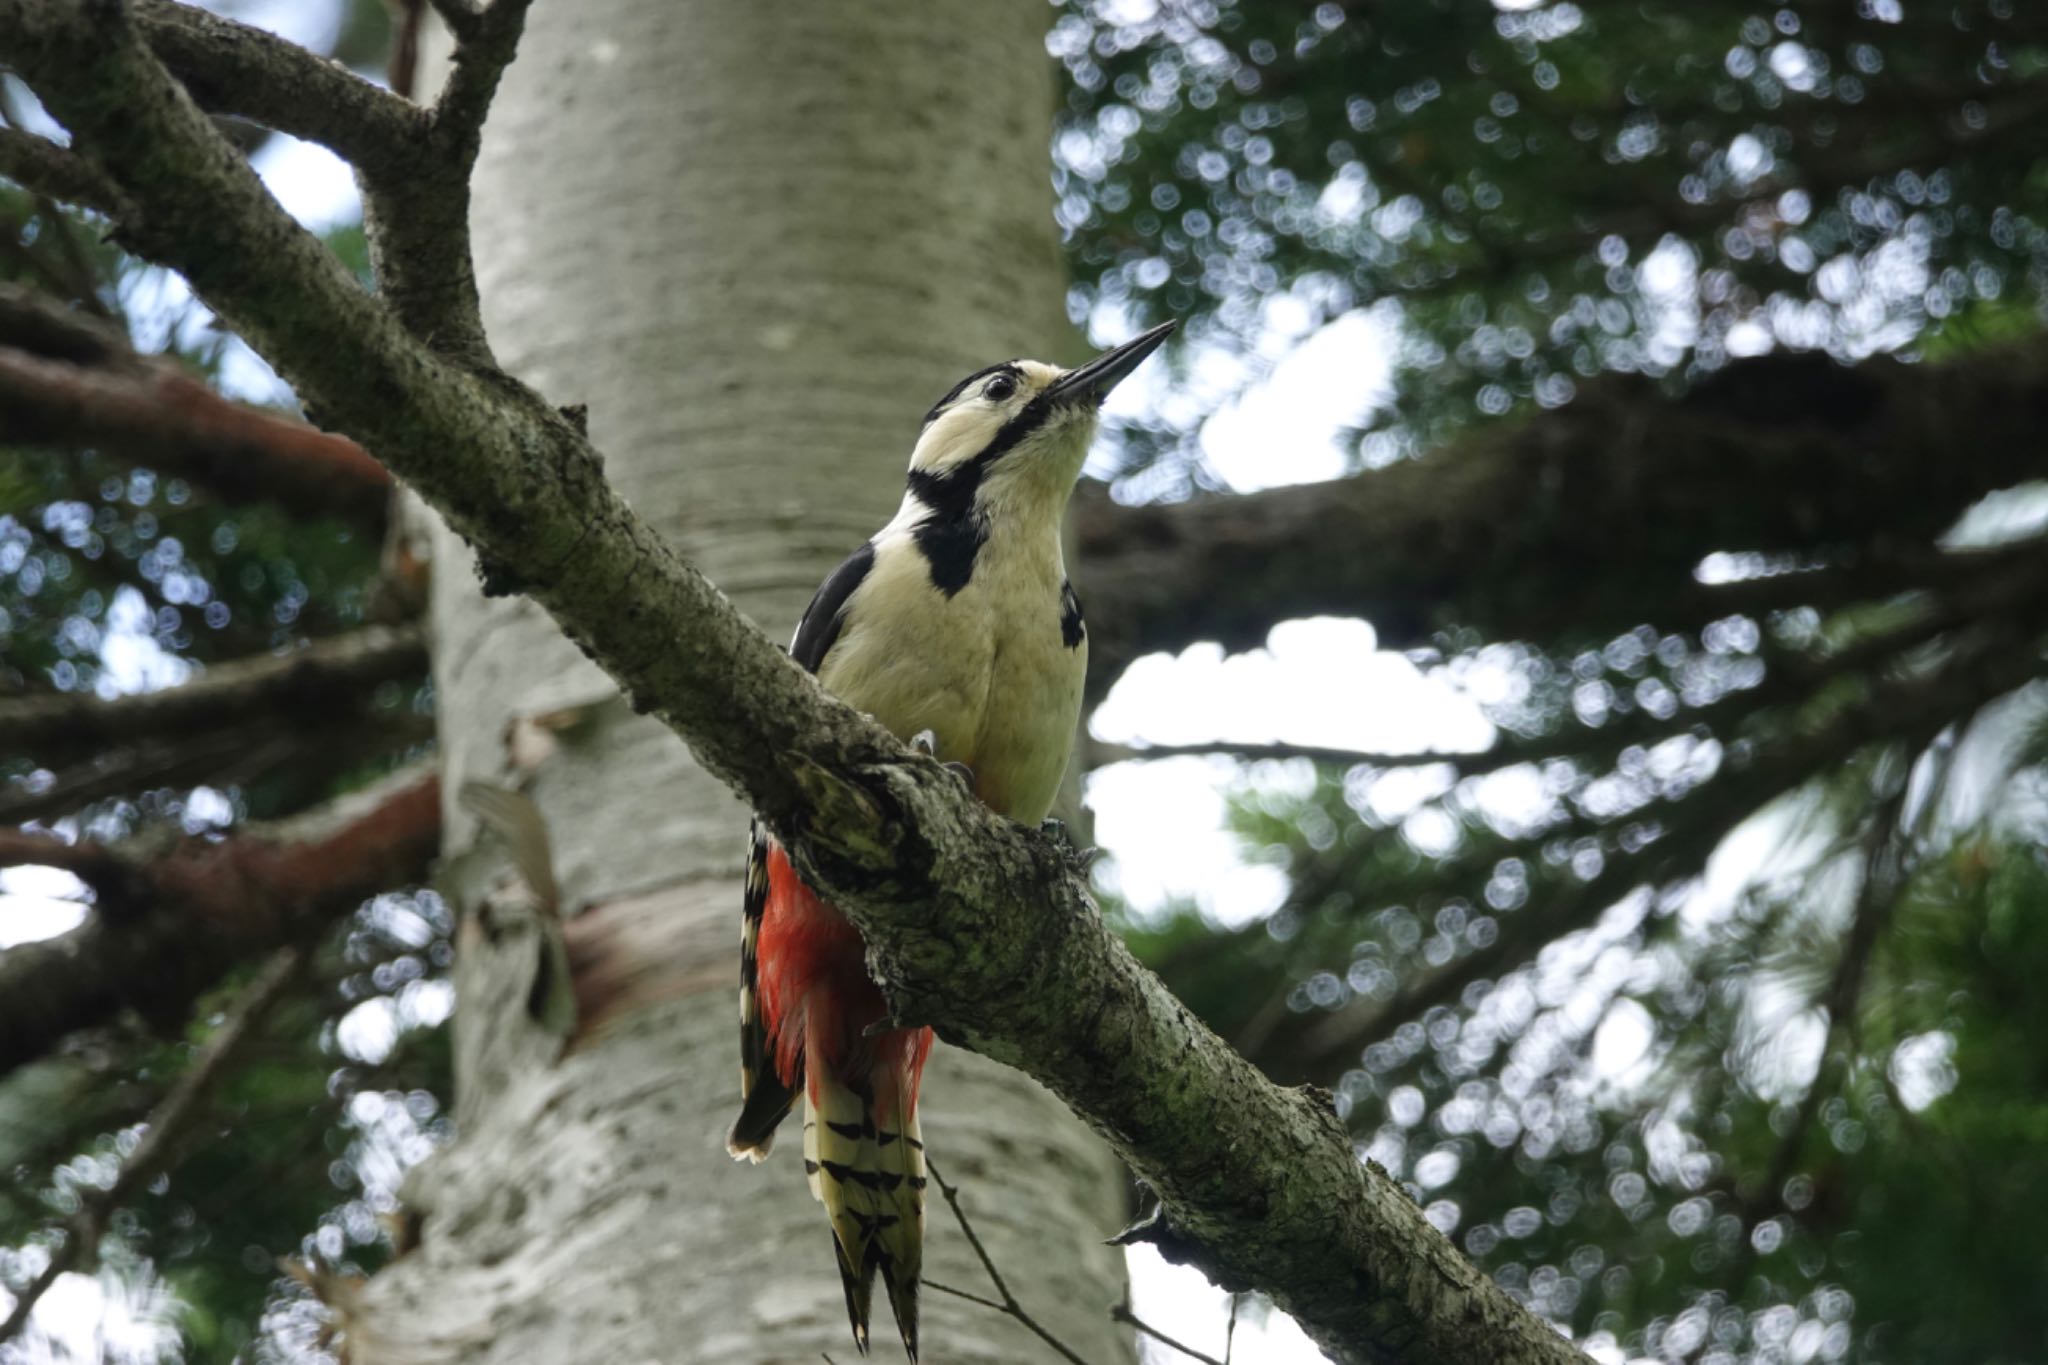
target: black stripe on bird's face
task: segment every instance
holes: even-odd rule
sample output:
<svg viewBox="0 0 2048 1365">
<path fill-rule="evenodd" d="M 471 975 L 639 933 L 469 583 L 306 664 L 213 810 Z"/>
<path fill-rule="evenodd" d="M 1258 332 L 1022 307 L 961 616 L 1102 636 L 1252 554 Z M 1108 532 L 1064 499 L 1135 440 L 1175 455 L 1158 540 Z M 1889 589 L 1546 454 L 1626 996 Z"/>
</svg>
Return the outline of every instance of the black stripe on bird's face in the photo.
<svg viewBox="0 0 2048 1365">
<path fill-rule="evenodd" d="M 986 516 L 976 508 L 976 497 L 990 468 L 1057 414 L 1058 406 L 1051 394 L 1042 393 L 1031 400 L 996 432 L 980 452 L 939 472 L 913 468 L 907 481 L 908 493 L 929 511 L 914 533 L 914 541 L 926 559 L 933 586 L 951 598 L 970 582 L 977 554 L 989 535 Z"/>
<path fill-rule="evenodd" d="M 998 373 L 1005 373 L 1021 382 L 1024 373 L 1015 361 L 1004 361 L 986 367 L 964 377 L 942 396 L 926 414 L 921 425 L 927 428 L 950 406 L 978 382 Z"/>
</svg>

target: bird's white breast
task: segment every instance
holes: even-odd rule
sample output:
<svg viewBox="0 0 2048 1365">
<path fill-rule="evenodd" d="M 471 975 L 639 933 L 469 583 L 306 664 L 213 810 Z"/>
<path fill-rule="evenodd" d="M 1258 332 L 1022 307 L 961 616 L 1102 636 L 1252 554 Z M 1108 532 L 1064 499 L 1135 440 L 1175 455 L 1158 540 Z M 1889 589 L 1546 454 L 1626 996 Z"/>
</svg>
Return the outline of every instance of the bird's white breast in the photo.
<svg viewBox="0 0 2048 1365">
<path fill-rule="evenodd" d="M 874 565 L 847 602 L 845 625 L 818 671 L 826 687 L 904 739 L 929 729 L 937 739 L 939 758 L 966 764 L 974 773 L 977 792 L 992 809 L 1020 822 L 1037 823 L 1049 812 L 1069 758 L 1078 718 L 1086 660 L 1086 639 L 1069 648 L 1062 628 L 1064 571 L 1056 535 L 1015 533 L 998 524 L 976 555 L 967 584 L 951 596 L 936 588 L 910 527 L 893 524 L 876 538 Z"/>
</svg>

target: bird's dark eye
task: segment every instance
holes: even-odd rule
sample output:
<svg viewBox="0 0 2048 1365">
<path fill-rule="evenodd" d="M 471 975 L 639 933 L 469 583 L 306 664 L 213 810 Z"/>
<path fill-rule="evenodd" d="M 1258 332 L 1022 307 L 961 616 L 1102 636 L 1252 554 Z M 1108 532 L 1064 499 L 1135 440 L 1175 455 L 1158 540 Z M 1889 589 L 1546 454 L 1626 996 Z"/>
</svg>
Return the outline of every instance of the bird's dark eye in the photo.
<svg viewBox="0 0 2048 1365">
<path fill-rule="evenodd" d="M 989 381 L 984 390 L 985 397 L 991 401 L 1002 402 L 1013 396 L 1017 388 L 1017 381 L 1007 374 L 996 376 Z"/>
</svg>

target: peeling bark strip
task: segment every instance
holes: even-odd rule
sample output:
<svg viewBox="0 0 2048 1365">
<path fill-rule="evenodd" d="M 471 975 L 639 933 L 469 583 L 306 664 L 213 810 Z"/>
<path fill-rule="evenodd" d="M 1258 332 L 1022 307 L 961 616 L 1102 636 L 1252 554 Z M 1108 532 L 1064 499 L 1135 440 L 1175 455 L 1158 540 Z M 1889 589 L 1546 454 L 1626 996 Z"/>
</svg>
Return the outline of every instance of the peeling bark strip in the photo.
<svg viewBox="0 0 2048 1365">
<path fill-rule="evenodd" d="M 1160 1195 L 1173 1251 L 1230 1287 L 1261 1287 L 1340 1360 L 1388 1362 L 1561 1362 L 1582 1357 L 1460 1256 L 1385 1173 L 1363 1166 L 1323 1098 L 1277 1088 L 1194 1019 L 1106 928 L 1064 852 L 1040 835 L 1002 821 L 967 797 L 954 777 L 826 695 L 613 492 L 582 433 L 530 390 L 484 367 L 471 316 L 438 354 L 414 339 L 272 201 L 110 1 L 0 0 L 11 61 L 137 207 L 123 240 L 178 270 L 320 410 L 411 482 L 477 547 L 501 584 L 520 584 L 645 707 L 684 736 L 706 767 L 748 798 L 868 937 L 873 966 L 900 1014 L 1041 1078 L 1092 1124 Z M 478 52 L 465 99 L 492 83 L 506 46 Z M 442 305 L 465 308 L 466 270 Z"/>
<path fill-rule="evenodd" d="M 0 842 L 0 865 L 54 864 L 72 869 L 98 892 L 94 911 L 80 927 L 54 939 L 16 946 L 0 954 L 0 1074 L 48 1051 L 72 1031 L 105 1023 L 126 1007 L 165 1023 L 183 1020 L 192 1002 L 235 964 L 320 929 L 380 891 L 423 879 L 438 846 L 440 818 L 438 773 L 413 767 L 304 815 L 271 824 L 251 825 L 218 842 L 190 838 L 162 848 L 60 845 L 48 837 L 16 833 Z"/>
</svg>

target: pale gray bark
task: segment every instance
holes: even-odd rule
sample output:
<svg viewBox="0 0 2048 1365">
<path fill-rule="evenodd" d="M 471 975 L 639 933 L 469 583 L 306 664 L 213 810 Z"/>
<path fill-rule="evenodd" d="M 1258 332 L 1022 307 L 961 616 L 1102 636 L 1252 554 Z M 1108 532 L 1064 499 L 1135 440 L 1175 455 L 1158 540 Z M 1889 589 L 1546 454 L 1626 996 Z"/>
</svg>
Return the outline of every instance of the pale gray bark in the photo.
<svg viewBox="0 0 2048 1365">
<path fill-rule="evenodd" d="M 611 480 L 642 515 L 774 632 L 786 632 L 822 575 L 893 512 L 919 413 L 961 370 L 1011 354 L 1044 354 L 1066 341 L 1043 157 L 1051 88 L 1037 9 L 970 3 L 819 7 L 797 24 L 773 7 L 617 0 L 538 7 L 494 110 L 475 180 L 474 234 L 487 329 L 502 364 L 557 400 L 585 403 Z M 609 679 L 527 597 L 484 597 L 467 548 L 445 528 L 435 536 L 432 624 L 449 805 L 447 850 L 460 869 L 480 866 L 476 823 L 452 803 L 464 780 L 522 783 L 546 816 L 589 1035 L 556 1062 L 559 1041 L 525 1009 L 547 925 L 502 909 L 464 957 L 459 1054 L 461 1140 L 410 1186 L 426 1212 L 423 1246 L 372 1283 L 350 1323 L 356 1361 L 760 1361 L 851 1351 L 825 1220 L 805 1190 L 793 1136 L 763 1169 L 733 1165 L 719 1141 L 736 1103 L 736 959 L 744 810 L 659 721 L 632 714 Z M 1116 1163 L 1054 1097 L 1014 1072 L 942 1047 L 926 1084 L 926 1137 L 1015 1289 L 1091 1361 L 1129 1357 L 1131 1346 L 1106 1313 L 1120 1290 L 1121 1256 L 1103 1245 L 1125 1211 Z M 1045 1349 L 989 1310 L 926 1293 L 926 1354 L 946 1361 L 1040 1360 Z M 928 1219 L 931 1278 L 985 1291 L 979 1268 L 940 1205 Z"/>
</svg>

